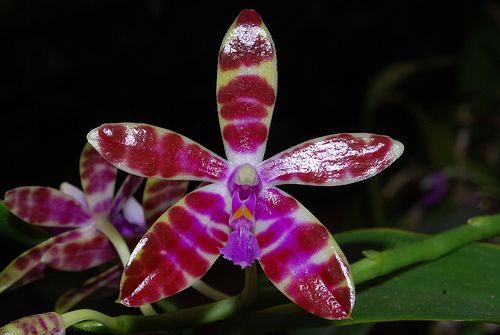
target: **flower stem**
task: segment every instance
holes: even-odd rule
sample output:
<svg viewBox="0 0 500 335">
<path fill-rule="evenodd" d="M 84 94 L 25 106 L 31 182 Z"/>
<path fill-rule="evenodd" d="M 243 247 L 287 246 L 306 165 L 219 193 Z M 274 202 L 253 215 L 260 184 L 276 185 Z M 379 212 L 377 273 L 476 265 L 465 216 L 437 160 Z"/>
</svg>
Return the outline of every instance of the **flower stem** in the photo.
<svg viewBox="0 0 500 335">
<path fill-rule="evenodd" d="M 110 329 L 115 329 L 119 326 L 116 318 L 108 316 L 104 314 L 94 310 L 88 309 L 81 309 L 79 310 L 72 311 L 62 314 L 61 317 L 66 328 L 80 322 L 90 320 L 95 321 L 105 326 Z"/>
<path fill-rule="evenodd" d="M 192 284 L 192 288 L 193 288 L 205 296 L 211 299 L 216 301 L 218 300 L 222 300 L 230 297 L 230 296 L 210 286 L 203 281 L 201 280 L 197 280 Z"/>
<path fill-rule="evenodd" d="M 183 329 L 190 328 L 199 325 L 206 324 L 226 319 L 238 313 L 243 308 L 240 297 L 236 296 L 204 305 L 183 309 L 175 312 L 149 316 L 131 315 L 123 315 L 116 317 L 110 317 L 98 312 L 90 313 L 86 309 L 85 312 L 75 311 L 64 314 L 64 316 L 74 322 L 66 325 L 72 325 L 87 332 L 125 334 Z M 99 324 L 86 322 L 76 325 L 73 323 L 83 320 L 97 321 Z M 80 314 L 72 315 L 67 314 L 80 312 Z"/>
<path fill-rule="evenodd" d="M 458 227 L 436 235 L 417 241 L 405 246 L 388 250 L 381 252 L 374 251 L 370 253 L 363 259 L 351 265 L 351 269 L 355 283 L 359 284 L 384 275 L 409 265 L 427 261 L 432 261 L 461 247 L 475 241 L 500 234 L 500 215 L 483 216 L 470 219 L 467 224 Z"/>
<path fill-rule="evenodd" d="M 118 231 L 113 224 L 111 224 L 108 220 L 103 218 L 97 222 L 97 228 L 106 236 L 113 246 L 117 252 L 119 256 L 121 262 L 124 267 L 126 265 L 130 256 L 130 252 L 128 246 L 122 236 Z"/>
<path fill-rule="evenodd" d="M 125 267 L 130 257 L 130 251 L 123 237 L 115 227 L 114 225 L 110 223 L 107 219 L 103 218 L 97 222 L 97 227 L 108 239 L 116 250 L 118 254 L 123 267 Z M 153 307 L 149 304 L 146 304 L 139 307 L 141 311 L 144 315 L 155 315 L 157 314 Z"/>
<path fill-rule="evenodd" d="M 251 305 L 256 298 L 258 285 L 257 282 L 257 269 L 255 261 L 250 267 L 245 268 L 245 280 L 244 287 L 240 295 L 242 301 L 247 305 Z"/>
</svg>

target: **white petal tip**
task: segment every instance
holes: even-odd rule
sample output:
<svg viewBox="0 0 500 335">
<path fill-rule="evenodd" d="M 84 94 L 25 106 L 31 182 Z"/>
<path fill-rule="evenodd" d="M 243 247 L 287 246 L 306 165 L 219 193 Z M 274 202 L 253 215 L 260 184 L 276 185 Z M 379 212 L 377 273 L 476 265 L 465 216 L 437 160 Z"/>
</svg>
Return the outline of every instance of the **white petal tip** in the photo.
<svg viewBox="0 0 500 335">
<path fill-rule="evenodd" d="M 401 156 L 404 151 L 404 145 L 400 142 L 396 140 L 392 139 L 393 144 L 391 150 L 393 156 L 395 160 Z"/>
</svg>

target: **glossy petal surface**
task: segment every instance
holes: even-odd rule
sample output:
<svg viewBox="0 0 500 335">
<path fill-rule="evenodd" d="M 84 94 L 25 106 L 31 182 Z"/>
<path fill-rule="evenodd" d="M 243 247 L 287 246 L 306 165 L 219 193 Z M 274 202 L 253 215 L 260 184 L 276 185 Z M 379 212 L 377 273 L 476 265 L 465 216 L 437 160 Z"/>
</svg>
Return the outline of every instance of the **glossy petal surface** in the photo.
<svg viewBox="0 0 500 335">
<path fill-rule="evenodd" d="M 83 226 L 91 223 L 92 219 L 91 214 L 76 200 L 70 196 L 56 189 L 45 187 L 20 187 L 7 191 L 5 195 L 5 205 L 12 213 L 27 222 L 32 224 L 49 227 L 62 227 L 66 228 Z"/>
<path fill-rule="evenodd" d="M 277 69 L 276 54 L 273 41 L 269 32 L 256 12 L 252 10 L 244 10 L 239 15 L 224 37 L 219 53 L 217 80 L 217 98 L 220 126 L 227 158 L 232 162 L 239 164 L 246 163 L 257 164 L 262 160 L 265 150 L 269 128 L 276 97 L 277 81 Z"/>
<path fill-rule="evenodd" d="M 143 176 L 167 179 L 186 180 L 219 181 L 225 178 L 229 169 L 228 162 L 195 142 L 183 136 L 168 130 L 144 124 L 125 123 L 105 124 L 91 131 L 88 135 L 88 140 L 107 160 L 120 169 L 132 174 Z"/>
<path fill-rule="evenodd" d="M 153 178 L 148 178 L 145 187 L 143 195 L 143 203 L 144 213 L 146 220 L 146 224 L 149 226 L 153 224 L 164 212 L 185 195 L 188 185 L 188 181 L 172 181 Z"/>
<path fill-rule="evenodd" d="M 60 315 L 53 312 L 38 314 L 25 317 L 14 321 L 0 328 L 0 334 L 5 335 L 65 335 L 65 325 Z"/>
<path fill-rule="evenodd" d="M 272 187 L 262 191 L 257 204 L 256 221 L 256 237 L 262 252 L 259 262 L 267 276 L 276 286 L 281 291 L 298 305 L 311 313 L 326 319 L 343 319 L 349 316 L 354 304 L 354 284 L 351 277 L 347 260 L 329 232 L 316 218 L 295 199 L 281 190 Z"/>
<path fill-rule="evenodd" d="M 122 208 L 124 204 L 139 188 L 143 182 L 144 178 L 132 175 L 128 175 L 122 183 L 113 200 L 111 208 L 111 216 L 116 215 Z"/>
<path fill-rule="evenodd" d="M 79 271 L 91 268 L 104 263 L 117 256 L 116 252 L 106 237 L 100 232 L 92 227 L 85 227 L 87 228 L 77 229 L 61 234 L 56 237 L 57 241 L 44 254 L 41 261 L 53 268 L 68 271 Z"/>
<path fill-rule="evenodd" d="M 103 272 L 98 275 L 91 278 L 84 282 L 82 286 L 71 290 L 65 293 L 58 299 L 56 303 L 55 310 L 59 313 L 63 313 L 69 310 L 83 300 L 95 292 L 99 289 L 119 280 L 122 270 L 122 266 L 116 265 Z"/>
<path fill-rule="evenodd" d="M 401 143 L 386 136 L 361 133 L 355 134 L 340 134 L 327 136 L 308 141 L 291 148 L 268 159 L 259 165 L 259 172 L 263 183 L 274 185 L 281 184 L 302 184 L 328 186 L 350 184 L 374 176 L 395 161 L 402 153 L 404 148 Z"/>
<path fill-rule="evenodd" d="M 192 192 L 178 202 L 160 217 L 140 241 L 134 250 L 122 277 L 120 297 L 122 303 L 128 306 L 137 306 L 156 301 L 174 294 L 188 287 L 196 280 L 205 274 L 220 254 L 220 249 L 226 243 L 229 232 L 228 220 L 229 216 L 229 195 L 222 183 L 205 186 Z"/>
<path fill-rule="evenodd" d="M 104 213 L 108 213 L 111 207 L 115 185 L 117 170 L 102 157 L 91 145 L 87 143 L 84 148 L 80 157 L 80 177 L 82 186 L 90 211 L 95 214 Z"/>
</svg>

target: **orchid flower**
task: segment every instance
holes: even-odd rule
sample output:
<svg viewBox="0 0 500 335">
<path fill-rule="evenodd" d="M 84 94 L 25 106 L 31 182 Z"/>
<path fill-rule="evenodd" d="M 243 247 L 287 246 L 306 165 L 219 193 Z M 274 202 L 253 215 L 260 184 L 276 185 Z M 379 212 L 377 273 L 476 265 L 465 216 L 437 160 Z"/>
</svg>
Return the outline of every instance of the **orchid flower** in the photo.
<svg viewBox="0 0 500 335">
<path fill-rule="evenodd" d="M 126 306 L 138 306 L 170 296 L 188 287 L 205 274 L 220 255 L 243 268 L 257 260 L 265 273 L 278 289 L 305 310 L 326 319 L 342 319 L 349 316 L 355 300 L 354 286 L 347 260 L 329 232 L 307 209 L 291 196 L 275 186 L 282 184 L 300 184 L 326 186 L 343 185 L 366 179 L 382 171 L 402 154 L 403 144 L 386 136 L 361 133 L 329 135 L 305 142 L 267 159 L 263 160 L 276 95 L 277 77 L 275 48 L 269 33 L 256 11 L 244 10 L 239 15 L 224 38 L 219 52 L 217 86 L 218 113 L 227 161 L 195 142 L 175 132 L 145 124 L 125 123 L 103 125 L 89 132 L 88 140 L 101 155 L 118 168 L 136 175 L 173 180 L 198 180 L 212 183 L 193 191 L 167 210 L 154 224 L 136 246 L 122 276 L 120 299 Z"/>
<path fill-rule="evenodd" d="M 25 252 L 10 263 L 0 275 L 0 292 L 15 284 L 29 282 L 42 276 L 47 268 L 69 271 L 81 271 L 102 264 L 115 257 L 117 253 L 111 244 L 109 232 L 118 230 L 125 237 L 141 235 L 146 229 L 142 207 L 132 196 L 142 182 L 143 178 L 130 175 L 126 178 L 115 196 L 113 198 L 117 169 L 104 160 L 90 145 L 86 143 L 80 158 L 80 176 L 84 192 L 70 184 L 64 182 L 59 190 L 48 187 L 33 186 L 15 188 L 5 193 L 5 204 L 11 212 L 28 223 L 41 226 L 60 233 Z"/>
</svg>

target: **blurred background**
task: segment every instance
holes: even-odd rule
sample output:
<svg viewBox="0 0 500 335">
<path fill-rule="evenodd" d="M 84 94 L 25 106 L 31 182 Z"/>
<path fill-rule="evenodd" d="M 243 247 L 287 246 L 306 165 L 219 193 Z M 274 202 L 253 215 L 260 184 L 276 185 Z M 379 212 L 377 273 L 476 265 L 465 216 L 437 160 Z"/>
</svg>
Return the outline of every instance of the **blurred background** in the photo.
<svg viewBox="0 0 500 335">
<path fill-rule="evenodd" d="M 187 136 L 219 154 L 224 155 L 216 112 L 215 87 L 218 48 L 227 29 L 242 9 L 252 8 L 258 11 L 272 34 L 278 54 L 279 88 L 266 157 L 311 138 L 339 132 L 368 132 L 388 135 L 405 143 L 405 153 L 394 165 L 372 180 L 339 188 L 286 187 L 286 191 L 295 196 L 334 233 L 359 228 L 388 226 L 430 233 L 438 232 L 463 223 L 472 215 L 497 212 L 499 208 L 500 110 L 500 1 L 487 0 L 477 1 L 308 1 L 293 3 L 262 1 L 201 2 L 149 0 L 141 1 L 46 1 L 0 0 L 0 140 L 2 144 L 0 194 L 16 186 L 37 185 L 57 187 L 65 180 L 79 186 L 78 160 L 87 132 L 102 123 L 126 121 L 148 123 L 173 130 Z M 0 295 L 0 324 L 24 315 L 49 309 L 54 297 L 81 280 L 80 274 L 56 275 L 24 288 Z M 4 266 L 28 247 L 0 234 L 0 266 Z M 398 333 L 404 325 L 394 323 L 375 326 L 370 333 Z M 440 331 L 434 323 L 419 323 L 414 333 Z M 108 296 L 107 308 L 118 308 Z M 466 333 L 459 324 L 454 331 Z M 357 257 L 348 255 L 350 262 Z"/>
</svg>

